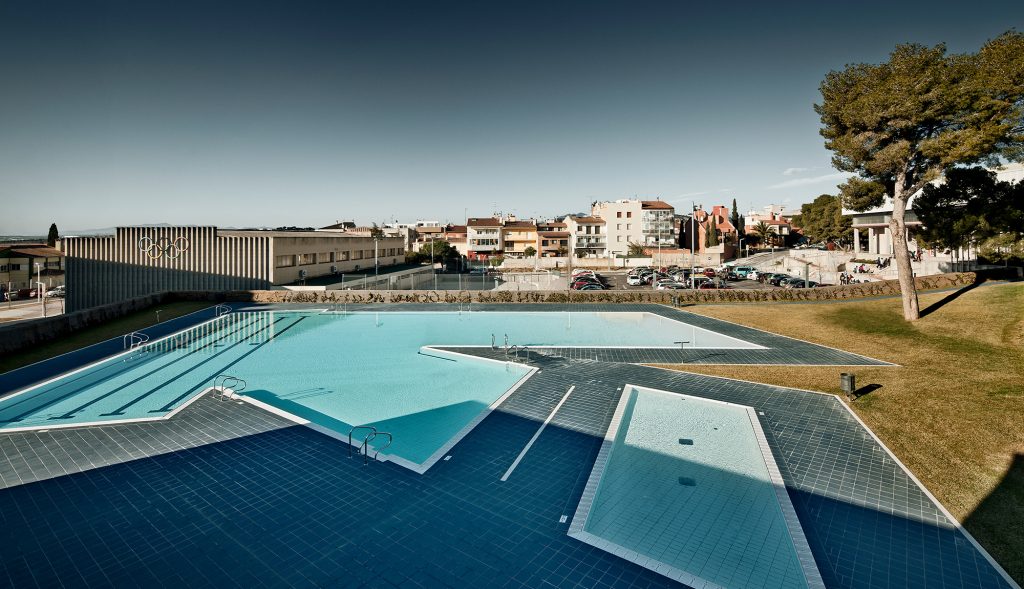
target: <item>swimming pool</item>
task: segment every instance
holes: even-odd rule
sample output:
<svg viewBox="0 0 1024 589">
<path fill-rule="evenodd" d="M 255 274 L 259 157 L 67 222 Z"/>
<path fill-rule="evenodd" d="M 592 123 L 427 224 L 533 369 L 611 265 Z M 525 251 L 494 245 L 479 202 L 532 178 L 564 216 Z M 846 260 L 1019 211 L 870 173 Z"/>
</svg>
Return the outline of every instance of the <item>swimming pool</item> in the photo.
<svg viewBox="0 0 1024 589">
<path fill-rule="evenodd" d="M 570 535 L 692 586 L 727 587 L 822 587 L 823 585 L 753 409 L 717 401 L 637 387 L 626 386 L 570 530 Z"/>
<path fill-rule="evenodd" d="M 648 313 L 475 312 L 471 313 L 389 312 L 336 313 L 319 311 L 263 311 L 234 313 L 148 344 L 140 348 L 30 388 L 0 400 L 0 430 L 40 429 L 108 423 L 113 421 L 163 419 L 181 409 L 210 387 L 216 376 L 227 373 L 247 381 L 242 396 L 330 432 L 345 434 L 355 425 L 369 425 L 395 434 L 389 455 L 411 467 L 429 465 L 446 446 L 529 374 L 529 368 L 517 363 L 499 362 L 437 350 L 430 346 L 475 346 L 508 345 L 612 347 L 678 347 L 681 340 L 697 347 L 759 347 L 745 342 Z"/>
</svg>

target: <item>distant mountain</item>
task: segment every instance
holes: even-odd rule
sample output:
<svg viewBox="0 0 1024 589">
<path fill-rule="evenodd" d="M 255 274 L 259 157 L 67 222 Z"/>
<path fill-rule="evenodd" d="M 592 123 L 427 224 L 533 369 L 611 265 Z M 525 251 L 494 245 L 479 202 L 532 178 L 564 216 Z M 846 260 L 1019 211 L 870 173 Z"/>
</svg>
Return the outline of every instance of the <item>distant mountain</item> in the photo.
<svg viewBox="0 0 1024 589">
<path fill-rule="evenodd" d="M 86 229 L 64 230 L 61 231 L 61 236 L 84 236 L 107 235 L 113 235 L 116 231 L 116 227 L 107 227 L 109 228 L 91 229 Z M 139 227 L 170 227 L 178 225 L 167 223 L 155 223 L 151 224 L 144 224 L 132 225 Z"/>
</svg>

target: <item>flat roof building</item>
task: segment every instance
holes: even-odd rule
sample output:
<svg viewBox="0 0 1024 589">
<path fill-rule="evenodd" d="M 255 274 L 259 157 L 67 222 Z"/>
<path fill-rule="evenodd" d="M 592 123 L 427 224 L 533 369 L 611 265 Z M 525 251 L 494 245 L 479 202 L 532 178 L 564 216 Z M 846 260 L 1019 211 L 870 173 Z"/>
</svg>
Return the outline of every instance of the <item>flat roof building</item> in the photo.
<svg viewBox="0 0 1024 589">
<path fill-rule="evenodd" d="M 383 237 L 376 240 L 369 236 L 330 231 L 219 230 L 212 226 L 178 226 L 174 227 L 118 227 L 113 236 L 69 237 L 60 241 L 65 257 L 68 312 L 167 291 L 208 291 L 259 290 L 325 275 L 373 270 L 376 264 L 387 266 L 403 262 L 406 253 L 402 237 Z"/>
</svg>

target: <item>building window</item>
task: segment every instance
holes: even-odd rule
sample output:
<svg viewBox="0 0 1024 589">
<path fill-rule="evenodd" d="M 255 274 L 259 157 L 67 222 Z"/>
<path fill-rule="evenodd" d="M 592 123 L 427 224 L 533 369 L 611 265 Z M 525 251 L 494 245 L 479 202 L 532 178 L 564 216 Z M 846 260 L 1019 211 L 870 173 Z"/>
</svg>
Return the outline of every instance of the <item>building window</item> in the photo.
<svg viewBox="0 0 1024 589">
<path fill-rule="evenodd" d="M 295 266 L 295 255 L 282 255 L 276 257 L 275 266 L 279 268 L 284 267 L 288 267 Z"/>
<path fill-rule="evenodd" d="M 626 229 L 627 231 L 631 230 L 632 226 L 631 222 L 626 224 Z"/>
<path fill-rule="evenodd" d="M 309 253 L 311 254 L 299 254 L 299 265 L 310 265 L 316 263 L 315 254 Z"/>
<path fill-rule="evenodd" d="M 350 252 L 347 251 L 343 251 L 338 253 L 337 261 L 349 261 L 350 257 Z"/>
<path fill-rule="evenodd" d="M 361 250 L 355 250 L 352 255 L 352 260 L 359 260 L 363 259 L 363 251 Z"/>
<path fill-rule="evenodd" d="M 365 258 L 369 258 L 374 257 L 375 253 L 374 250 L 365 250 L 363 253 Z"/>
<path fill-rule="evenodd" d="M 317 255 L 317 259 L 318 263 L 329 263 L 335 261 L 333 252 L 322 252 Z"/>
<path fill-rule="evenodd" d="M 7 265 L 0 265 L 0 272 L 8 272 L 9 270 L 9 266 Z"/>
<path fill-rule="evenodd" d="M 623 240 L 622 236 L 620 235 L 618 236 L 617 237 L 617 242 L 620 242 L 620 244 Z"/>
<path fill-rule="evenodd" d="M 632 212 L 630 211 L 628 211 L 626 215 L 628 219 L 632 217 Z"/>
<path fill-rule="evenodd" d="M 623 212 L 619 211 L 616 214 L 617 219 L 622 217 L 622 213 Z"/>
</svg>

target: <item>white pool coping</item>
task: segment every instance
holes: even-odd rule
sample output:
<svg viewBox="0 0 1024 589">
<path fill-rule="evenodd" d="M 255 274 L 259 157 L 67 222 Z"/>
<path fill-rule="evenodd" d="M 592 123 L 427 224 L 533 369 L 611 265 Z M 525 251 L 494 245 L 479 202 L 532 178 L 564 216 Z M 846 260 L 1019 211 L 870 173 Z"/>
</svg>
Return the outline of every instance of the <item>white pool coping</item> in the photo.
<svg viewBox="0 0 1024 589">
<path fill-rule="evenodd" d="M 516 382 L 443 444 L 422 463 L 417 463 L 395 454 L 380 453 L 375 457 L 382 462 L 392 462 L 419 474 L 424 474 L 435 464 L 444 458 L 453 447 L 457 444 L 540 369 L 536 367 L 527 367 L 527 372 L 521 377 Z M 348 444 L 349 440 L 347 433 L 340 432 L 315 423 L 269 404 L 252 398 L 243 394 L 235 394 L 228 391 L 229 396 L 246 402 L 296 423 L 310 428 L 318 432 Z M 474 361 L 490 362 L 508 366 L 524 366 L 517 363 L 490 359 L 427 346 L 423 346 L 421 350 L 429 350 L 436 357 L 454 356 Z M 358 448 L 362 448 L 362 440 L 353 439 L 352 446 Z M 367 452 L 378 452 L 374 446 L 367 444 Z"/>
<path fill-rule="evenodd" d="M 752 407 L 626 383 L 623 387 L 619 400 L 570 526 L 568 536 L 608 552 L 672 579 L 698 589 L 724 589 L 719 585 L 666 563 L 657 560 L 588 532 L 584 528 L 594 504 L 600 483 L 607 466 L 632 390 L 636 389 L 729 406 L 743 409 L 749 418 L 778 501 L 788 531 L 808 587 L 812 589 L 824 589 L 825 586 L 784 484 L 783 480 L 758 420 L 756 412 Z"/>
</svg>

